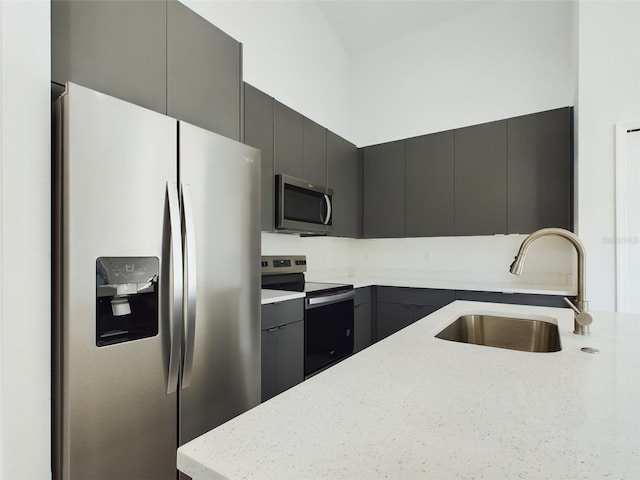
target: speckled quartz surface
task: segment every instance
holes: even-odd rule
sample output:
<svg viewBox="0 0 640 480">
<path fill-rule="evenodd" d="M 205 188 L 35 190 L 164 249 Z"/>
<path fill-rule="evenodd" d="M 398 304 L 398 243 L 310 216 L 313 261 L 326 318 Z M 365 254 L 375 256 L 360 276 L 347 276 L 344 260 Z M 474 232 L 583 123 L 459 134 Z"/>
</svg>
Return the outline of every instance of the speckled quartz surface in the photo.
<svg viewBox="0 0 640 480">
<path fill-rule="evenodd" d="M 196 479 L 226 478 L 231 479 L 508 479 L 640 478 L 640 316 L 594 312 L 591 337 L 574 336 L 572 313 L 564 309 L 456 301 L 367 349 L 179 448 L 177 468 Z M 500 314 L 539 315 L 557 319 L 561 335 L 562 351 L 554 353 L 530 353 L 440 340 L 433 336 L 463 313 L 494 313 Z M 598 347 L 600 354 L 582 353 L 580 347 Z"/>
<path fill-rule="evenodd" d="M 271 303 L 275 303 L 283 301 L 291 300 L 299 298 L 304 298 L 305 294 L 302 292 L 294 292 L 277 290 L 261 289 L 261 303 L 262 305 Z"/>
<path fill-rule="evenodd" d="M 349 284 L 357 288 L 377 285 L 384 286 L 443 289 L 508 293 L 522 293 L 556 295 L 575 295 L 575 291 L 568 289 L 563 289 L 557 286 L 539 285 L 532 284 L 519 288 L 512 287 L 506 288 L 498 284 L 489 282 L 485 283 L 456 280 L 452 281 L 436 280 L 422 280 L 407 278 L 391 278 L 385 277 L 360 276 L 356 277 L 335 277 L 314 279 L 313 281 Z M 303 297 L 305 295 L 295 292 L 290 292 L 264 289 L 262 293 L 262 304 L 274 303 L 286 300 Z"/>
</svg>

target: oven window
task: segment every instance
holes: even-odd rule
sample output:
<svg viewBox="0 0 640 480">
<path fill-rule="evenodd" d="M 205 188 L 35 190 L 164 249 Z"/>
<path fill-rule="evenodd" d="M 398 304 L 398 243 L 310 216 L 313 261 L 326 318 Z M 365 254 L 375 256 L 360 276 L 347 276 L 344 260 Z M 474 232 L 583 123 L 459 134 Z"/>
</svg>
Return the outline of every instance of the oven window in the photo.
<svg viewBox="0 0 640 480">
<path fill-rule="evenodd" d="M 353 349 L 354 301 L 350 299 L 344 301 L 305 310 L 305 377 L 319 370 L 330 365 L 351 354 Z"/>
</svg>

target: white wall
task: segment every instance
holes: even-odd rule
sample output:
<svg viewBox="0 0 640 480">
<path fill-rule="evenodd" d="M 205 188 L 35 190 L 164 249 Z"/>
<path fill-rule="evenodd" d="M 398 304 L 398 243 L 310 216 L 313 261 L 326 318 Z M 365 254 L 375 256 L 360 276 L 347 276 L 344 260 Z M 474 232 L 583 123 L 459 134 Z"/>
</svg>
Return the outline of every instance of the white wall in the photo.
<svg viewBox="0 0 640 480">
<path fill-rule="evenodd" d="M 316 3 L 311 1 L 228 1 L 180 0 L 186 5 L 222 30 L 243 44 L 244 80 L 259 89 L 343 137 L 350 138 L 348 130 L 348 73 L 348 58 Z"/>
<path fill-rule="evenodd" d="M 368 145 L 575 104 L 576 94 L 575 33 L 574 29 L 575 5 L 571 2 L 496 2 L 485 7 L 472 9 L 467 14 L 360 54 L 351 59 L 350 93 L 353 140 L 357 145 Z M 439 280 L 484 281 L 507 288 L 521 286 L 545 286 L 551 289 L 574 289 L 574 255 L 572 247 L 562 240 L 543 241 L 532 250 L 533 259 L 528 261 L 522 277 L 509 275 L 507 269 L 523 236 L 489 236 L 368 241 L 355 245 L 352 267 L 354 272 L 385 271 L 398 275 L 403 267 L 406 275 Z"/>
<path fill-rule="evenodd" d="M 0 300 L 0 479 L 50 479 L 50 207 L 50 29 L 49 0 L 18 1 L 2 0 L 0 4 Z"/>
<path fill-rule="evenodd" d="M 350 82 L 352 130 L 356 145 L 368 145 L 570 105 L 574 102 L 574 85 L 572 71 L 571 31 L 572 7 L 570 2 L 496 2 L 483 8 L 477 8 L 462 16 L 361 54 L 352 59 Z"/>
<path fill-rule="evenodd" d="M 640 122 L 640 2 L 602 1 L 584 1 L 579 4 L 578 18 L 579 36 L 578 69 L 578 216 L 578 233 L 585 243 L 588 253 L 587 277 L 588 295 L 593 309 L 614 311 L 615 307 L 615 193 L 614 186 L 615 123 Z"/>
</svg>

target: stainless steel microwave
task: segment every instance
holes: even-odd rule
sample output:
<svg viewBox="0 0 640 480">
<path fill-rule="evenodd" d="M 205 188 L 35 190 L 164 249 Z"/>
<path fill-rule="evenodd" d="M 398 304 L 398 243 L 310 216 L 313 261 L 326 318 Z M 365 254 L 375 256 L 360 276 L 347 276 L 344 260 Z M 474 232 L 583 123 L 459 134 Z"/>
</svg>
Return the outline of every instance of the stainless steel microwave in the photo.
<svg viewBox="0 0 640 480">
<path fill-rule="evenodd" d="M 333 190 L 323 186 L 315 185 L 310 182 L 283 174 L 277 174 L 276 179 L 276 202 L 275 209 L 276 217 L 275 221 L 276 229 L 281 231 L 317 234 L 328 234 L 332 229 L 332 202 Z"/>
</svg>

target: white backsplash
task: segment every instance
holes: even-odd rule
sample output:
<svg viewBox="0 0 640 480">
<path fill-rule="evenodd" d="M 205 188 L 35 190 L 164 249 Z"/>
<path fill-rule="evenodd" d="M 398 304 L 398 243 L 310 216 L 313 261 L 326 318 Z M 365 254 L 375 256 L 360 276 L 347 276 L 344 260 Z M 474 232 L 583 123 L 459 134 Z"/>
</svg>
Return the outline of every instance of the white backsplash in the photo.
<svg viewBox="0 0 640 480">
<path fill-rule="evenodd" d="M 564 290 L 574 288 L 575 253 L 573 247 L 565 240 L 555 237 L 540 238 L 529 250 L 523 274 L 519 276 L 511 275 L 508 270 L 525 235 L 511 235 L 385 239 L 351 239 L 327 237 L 300 237 L 296 235 L 263 233 L 262 238 L 262 255 L 297 254 L 307 256 L 307 278 L 312 281 L 349 276 L 397 279 L 411 279 L 484 284 L 491 284 L 505 289 L 526 287 Z"/>
</svg>

